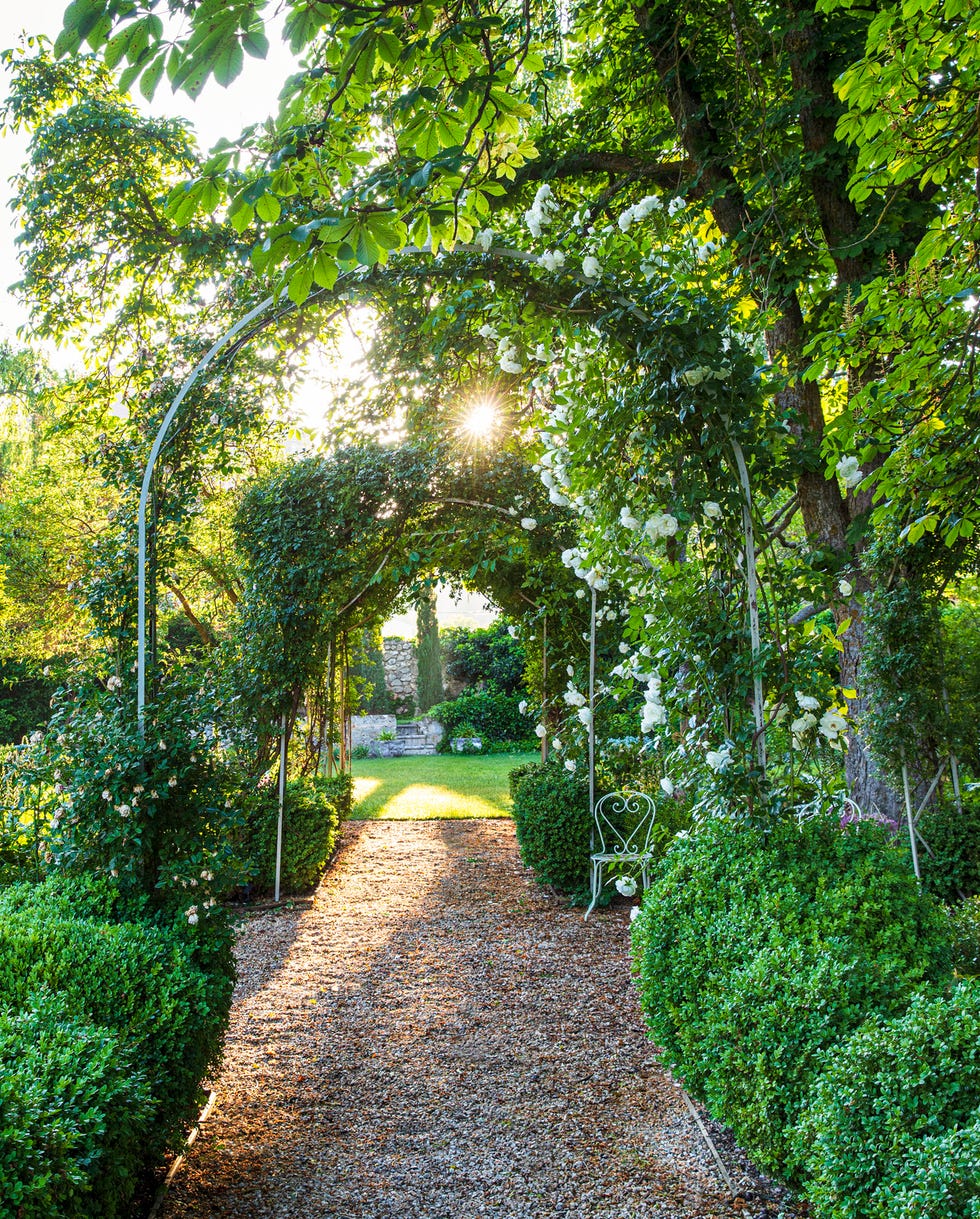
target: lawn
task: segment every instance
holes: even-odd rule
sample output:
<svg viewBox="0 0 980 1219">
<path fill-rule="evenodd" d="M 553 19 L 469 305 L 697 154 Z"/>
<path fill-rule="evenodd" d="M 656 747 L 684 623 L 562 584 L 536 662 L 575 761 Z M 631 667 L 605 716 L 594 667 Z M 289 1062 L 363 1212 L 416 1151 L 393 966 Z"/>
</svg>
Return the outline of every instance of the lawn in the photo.
<svg viewBox="0 0 980 1219">
<path fill-rule="evenodd" d="M 508 785 L 508 773 L 517 766 L 536 759 L 535 753 L 520 754 L 461 756 L 444 755 L 358 760 L 352 763 L 355 805 L 352 820 L 393 819 L 400 820 L 499 817 L 509 816 L 511 803 Z"/>
</svg>

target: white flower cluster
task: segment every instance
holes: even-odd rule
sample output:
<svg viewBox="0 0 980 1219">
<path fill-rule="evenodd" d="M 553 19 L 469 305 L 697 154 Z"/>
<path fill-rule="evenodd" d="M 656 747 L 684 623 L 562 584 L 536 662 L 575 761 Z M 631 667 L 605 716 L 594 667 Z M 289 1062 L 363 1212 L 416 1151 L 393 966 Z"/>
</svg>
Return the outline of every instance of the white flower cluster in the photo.
<svg viewBox="0 0 980 1219">
<path fill-rule="evenodd" d="M 540 237 L 542 232 L 550 223 L 558 207 L 549 184 L 540 185 L 531 208 L 524 213 L 524 219 L 532 236 L 536 239 Z"/>
<path fill-rule="evenodd" d="M 561 558 L 563 565 L 573 570 L 576 576 L 586 582 L 589 586 L 597 591 L 606 591 L 609 587 L 609 581 L 601 566 L 586 567 L 587 557 L 581 548 L 576 547 L 567 549 L 562 552 Z"/>
<path fill-rule="evenodd" d="M 706 763 L 710 769 L 716 773 L 723 773 L 729 768 L 733 760 L 732 753 L 733 746 L 731 741 L 726 741 L 719 750 L 714 751 L 708 750 L 705 756 Z"/>
<path fill-rule="evenodd" d="M 836 469 L 844 484 L 847 489 L 854 489 L 865 477 L 864 471 L 859 468 L 858 458 L 852 456 L 847 456 L 842 458 L 837 462 Z"/>
<path fill-rule="evenodd" d="M 519 362 L 517 345 L 510 336 L 504 336 L 499 339 L 497 349 L 497 358 L 500 369 L 506 373 L 516 374 L 523 371 L 523 365 Z"/>
<path fill-rule="evenodd" d="M 700 365 L 680 373 L 679 378 L 686 386 L 695 387 L 709 380 L 725 380 L 729 374 L 731 368 L 727 365 L 721 365 L 718 369 L 708 365 Z"/>
<path fill-rule="evenodd" d="M 847 730 L 847 719 L 834 704 L 828 708 L 818 717 L 821 706 L 820 700 L 814 697 L 798 691 L 794 695 L 802 714 L 791 722 L 792 745 L 795 750 L 803 748 L 805 736 L 816 727 L 818 731 L 829 742 L 839 748 L 837 743 Z"/>
<path fill-rule="evenodd" d="M 567 688 L 563 696 L 565 702 L 568 706 L 577 708 L 585 706 L 587 699 L 585 695 L 576 689 L 572 680 L 567 683 Z"/>
<path fill-rule="evenodd" d="M 674 536 L 677 532 L 679 523 L 672 514 L 659 512 L 646 521 L 643 527 L 644 532 L 650 540 L 655 542 L 661 539 Z"/>
<path fill-rule="evenodd" d="M 650 733 L 655 727 L 666 723 L 666 709 L 662 701 L 661 692 L 661 680 L 658 674 L 651 674 L 646 679 L 646 689 L 644 693 L 644 705 L 641 720 L 641 733 L 646 734 Z"/>
<path fill-rule="evenodd" d="M 621 213 L 617 222 L 621 232 L 627 232 L 633 223 L 644 220 L 653 212 L 662 209 L 662 201 L 659 196 L 645 196 L 644 198 Z"/>
<path fill-rule="evenodd" d="M 597 258 L 592 255 L 588 255 L 583 258 L 582 267 L 583 276 L 588 279 L 597 279 L 601 277 L 602 273 L 602 268 Z"/>
<path fill-rule="evenodd" d="M 479 249 L 485 253 L 489 251 L 492 245 L 494 237 L 493 229 L 487 228 L 478 232 L 474 238 L 474 243 Z"/>
<path fill-rule="evenodd" d="M 109 691 L 117 691 L 121 689 L 123 684 L 122 679 L 114 674 L 107 679 L 106 686 Z"/>
<path fill-rule="evenodd" d="M 559 270 L 564 266 L 566 260 L 565 255 L 562 250 L 553 250 L 545 251 L 537 260 L 539 265 L 552 272 Z"/>
</svg>

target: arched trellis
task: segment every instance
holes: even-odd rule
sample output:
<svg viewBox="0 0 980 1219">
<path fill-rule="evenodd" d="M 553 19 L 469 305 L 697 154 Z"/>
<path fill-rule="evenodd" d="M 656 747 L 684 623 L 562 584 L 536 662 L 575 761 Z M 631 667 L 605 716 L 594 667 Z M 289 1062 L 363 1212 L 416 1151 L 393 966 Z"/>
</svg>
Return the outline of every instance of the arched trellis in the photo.
<svg viewBox="0 0 980 1219">
<path fill-rule="evenodd" d="M 142 732 L 145 710 L 147 677 L 147 515 L 155 466 L 171 426 L 189 392 L 220 355 L 247 327 L 272 309 L 280 298 L 271 294 L 249 311 L 216 340 L 186 378 L 165 415 L 154 440 L 143 475 L 138 511 L 137 681 L 137 719 Z M 745 458 L 739 440 L 729 434 L 742 500 L 743 528 L 746 545 L 746 571 L 752 664 L 754 676 L 753 704 L 758 760 L 763 772 L 766 765 L 764 702 L 761 673 L 761 644 L 758 605 L 758 575 L 752 521 L 753 499 Z M 486 250 L 481 246 L 462 244 L 454 248 L 454 253 L 500 257 L 529 266 L 538 264 L 537 256 L 525 251 L 496 247 Z M 319 289 L 298 306 L 291 302 L 258 325 L 236 345 L 236 349 L 274 322 L 292 313 L 319 303 L 329 294 L 327 289 Z M 635 303 L 619 294 L 612 294 L 613 302 L 625 308 L 639 321 L 649 325 L 650 318 Z M 431 249 L 407 245 L 398 255 L 409 257 L 432 257 Z M 591 288 L 596 286 L 594 281 L 579 273 L 567 271 L 568 276 Z M 155 616 L 155 604 L 150 608 Z"/>
<path fill-rule="evenodd" d="M 234 340 L 276 306 L 279 297 L 271 294 L 250 310 L 218 338 L 187 376 L 167 411 L 156 434 L 143 475 L 138 508 L 137 601 L 137 721 L 141 734 L 144 729 L 148 668 L 147 647 L 147 565 L 148 553 L 147 516 L 155 467 L 171 426 L 191 390 Z M 740 442 L 730 433 L 729 437 L 742 498 L 751 653 L 754 682 L 752 703 L 759 765 L 764 774 L 766 763 L 765 719 L 758 604 L 758 579 L 752 520 L 753 501 L 747 468 Z M 287 737 L 284 713 L 280 740 L 279 803 L 275 896 L 278 901 Z M 525 251 L 464 245 L 457 246 L 453 252 L 503 258 L 529 266 L 538 264 L 538 257 Z M 235 346 L 239 348 L 267 326 L 295 311 L 321 302 L 328 294 L 323 288 L 298 305 L 292 302 L 261 322 Z M 651 320 L 634 302 L 615 293 L 610 298 L 645 325 Z M 594 724 L 589 731 L 590 793 L 594 794 Z M 398 252 L 401 256 L 432 257 L 431 249 L 409 246 Z M 570 270 L 566 274 L 592 289 L 595 281 Z M 594 686 L 594 638 L 591 642 L 590 695 Z M 155 620 L 156 599 L 148 609 Z M 593 635 L 595 608 L 593 599 Z"/>
</svg>

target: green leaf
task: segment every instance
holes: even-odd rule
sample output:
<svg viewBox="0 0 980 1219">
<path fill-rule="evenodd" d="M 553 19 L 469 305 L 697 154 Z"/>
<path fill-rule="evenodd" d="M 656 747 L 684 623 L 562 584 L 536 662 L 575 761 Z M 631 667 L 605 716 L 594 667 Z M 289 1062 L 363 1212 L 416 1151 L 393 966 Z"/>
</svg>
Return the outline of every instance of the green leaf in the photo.
<svg viewBox="0 0 980 1219">
<path fill-rule="evenodd" d="M 326 251 L 321 249 L 317 253 L 313 260 L 313 277 L 317 285 L 328 290 L 332 289 L 337 280 L 339 273 L 339 268 L 335 258 Z"/>
<path fill-rule="evenodd" d="M 228 87 L 232 82 L 242 71 L 244 60 L 244 56 L 241 44 L 237 41 L 233 41 L 223 48 L 214 61 L 213 72 L 216 81 L 224 87 Z"/>
<path fill-rule="evenodd" d="M 269 50 L 269 40 L 262 25 L 257 25 L 243 35 L 242 45 L 245 50 L 252 58 L 265 59 Z"/>
<path fill-rule="evenodd" d="M 358 231 L 355 252 L 357 262 L 365 266 L 372 266 L 381 260 L 383 251 L 372 234 L 366 226 L 361 226 Z"/>
<path fill-rule="evenodd" d="M 303 262 L 293 273 L 289 279 L 287 291 L 290 300 L 296 305 L 300 305 L 306 300 L 310 293 L 313 281 L 313 269 L 308 262 Z"/>
<path fill-rule="evenodd" d="M 281 213 L 281 205 L 277 197 L 272 194 L 264 194 L 257 201 L 255 205 L 255 212 L 259 219 L 268 224 L 273 224 L 279 220 Z"/>
<path fill-rule="evenodd" d="M 140 80 L 140 92 L 147 101 L 151 101 L 164 71 L 166 57 L 165 53 L 161 51 L 144 71 Z"/>
</svg>

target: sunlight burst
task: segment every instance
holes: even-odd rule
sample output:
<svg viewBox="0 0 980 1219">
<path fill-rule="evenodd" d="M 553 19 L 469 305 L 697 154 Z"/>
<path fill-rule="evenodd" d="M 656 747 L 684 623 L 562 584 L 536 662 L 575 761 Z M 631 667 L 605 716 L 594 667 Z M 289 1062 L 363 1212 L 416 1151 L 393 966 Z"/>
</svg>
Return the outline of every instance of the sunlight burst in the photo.
<svg viewBox="0 0 980 1219">
<path fill-rule="evenodd" d="M 490 402 L 483 400 L 472 404 L 462 421 L 462 430 L 469 436 L 475 439 L 487 437 L 494 429 L 498 421 L 498 413 L 496 407 Z"/>
</svg>

